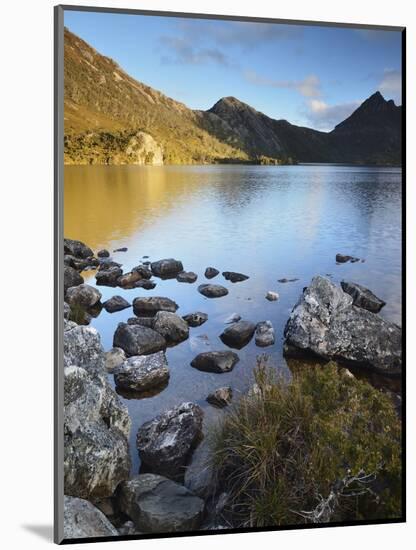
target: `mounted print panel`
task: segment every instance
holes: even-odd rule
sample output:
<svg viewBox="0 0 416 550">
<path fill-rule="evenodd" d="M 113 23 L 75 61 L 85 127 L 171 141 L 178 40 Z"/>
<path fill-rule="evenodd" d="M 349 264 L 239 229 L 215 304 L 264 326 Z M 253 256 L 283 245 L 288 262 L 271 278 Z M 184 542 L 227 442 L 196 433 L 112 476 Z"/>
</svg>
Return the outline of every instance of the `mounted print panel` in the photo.
<svg viewBox="0 0 416 550">
<path fill-rule="evenodd" d="M 404 192 L 404 29 L 397 28 L 60 6 L 56 8 L 56 374 L 55 541 L 61 543 L 395 522 L 405 520 L 403 424 L 404 368 L 402 363 Z"/>
</svg>

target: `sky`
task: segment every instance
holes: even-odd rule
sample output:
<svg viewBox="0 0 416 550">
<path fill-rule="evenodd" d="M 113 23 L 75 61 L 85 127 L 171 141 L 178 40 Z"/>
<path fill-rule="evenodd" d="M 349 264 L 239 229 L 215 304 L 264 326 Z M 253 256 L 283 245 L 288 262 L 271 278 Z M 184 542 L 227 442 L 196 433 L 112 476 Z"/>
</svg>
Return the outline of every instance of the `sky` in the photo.
<svg viewBox="0 0 416 550">
<path fill-rule="evenodd" d="M 393 99 L 397 105 L 401 105 L 401 32 L 393 31 L 330 27 L 197 19 L 143 15 L 66 11 L 63 24 L 102 54 L 111 57 L 132 77 L 195 109 L 209 110 L 221 97 L 233 96 L 275 119 L 285 119 L 294 124 L 328 131 L 351 114 L 361 103 L 378 89 L 386 99 Z"/>
</svg>

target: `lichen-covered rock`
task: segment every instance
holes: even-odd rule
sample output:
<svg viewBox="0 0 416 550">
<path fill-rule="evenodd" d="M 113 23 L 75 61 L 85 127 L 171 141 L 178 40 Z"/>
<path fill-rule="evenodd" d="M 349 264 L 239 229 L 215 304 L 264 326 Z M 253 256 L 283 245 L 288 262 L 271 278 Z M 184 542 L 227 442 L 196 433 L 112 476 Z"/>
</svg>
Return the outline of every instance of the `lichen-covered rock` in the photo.
<svg viewBox="0 0 416 550">
<path fill-rule="evenodd" d="M 77 270 L 70 266 L 66 265 L 64 267 L 64 293 L 66 294 L 68 288 L 83 284 L 84 280 Z"/>
<path fill-rule="evenodd" d="M 94 256 L 93 251 L 87 245 L 80 241 L 66 238 L 64 240 L 64 254 L 71 255 L 77 258 L 85 259 Z"/>
<path fill-rule="evenodd" d="M 87 500 L 75 497 L 64 496 L 64 539 L 71 539 L 101 537 L 117 536 L 118 532 L 102 512 Z"/>
<path fill-rule="evenodd" d="M 189 336 L 189 327 L 186 321 L 181 317 L 174 313 L 163 311 L 158 311 L 154 319 L 153 329 L 162 335 L 169 344 L 176 344 L 186 340 Z"/>
<path fill-rule="evenodd" d="M 201 325 L 207 321 L 208 319 L 208 314 L 201 312 L 197 312 L 191 313 L 183 316 L 182 318 L 187 322 L 190 327 L 197 327 Z"/>
<path fill-rule="evenodd" d="M 134 356 L 127 359 L 123 364 L 119 366 L 114 376 L 115 383 L 118 388 L 142 392 L 157 387 L 166 383 L 169 379 L 169 371 L 166 356 L 164 352 L 159 352 L 145 356 Z"/>
<path fill-rule="evenodd" d="M 80 306 L 84 308 L 89 308 L 93 306 L 99 302 L 102 296 L 100 292 L 95 288 L 87 284 L 81 284 L 76 286 L 68 288 L 66 295 L 66 300 L 70 306 Z"/>
<path fill-rule="evenodd" d="M 230 347 L 240 349 L 249 343 L 252 338 L 256 328 L 256 325 L 251 322 L 241 320 L 237 322 L 232 324 L 224 330 L 220 337 L 223 342 Z"/>
<path fill-rule="evenodd" d="M 275 343 L 275 334 L 273 326 L 271 321 L 264 321 L 257 323 L 256 327 L 255 336 L 255 342 L 257 346 L 264 347 L 272 345 Z"/>
<path fill-rule="evenodd" d="M 150 328 L 140 325 L 131 325 L 124 323 L 119 323 L 113 337 L 113 347 L 119 347 L 124 350 L 127 356 L 142 355 L 152 354 L 165 349 L 166 347 L 166 340 L 161 334 Z"/>
<path fill-rule="evenodd" d="M 120 484 L 118 491 L 118 501 L 120 510 L 134 521 L 136 526 L 141 532 L 150 533 L 179 532 L 189 532 L 199 528 L 203 517 L 204 509 L 204 501 L 182 485 L 159 475 L 151 474 L 142 474 Z"/>
<path fill-rule="evenodd" d="M 83 368 L 92 373 L 103 372 L 104 368 L 104 355 L 99 334 L 95 328 L 88 326 L 81 326 L 71 321 L 64 320 L 64 335 L 63 339 L 64 357 L 64 367 L 68 366 L 75 365 Z"/>
<path fill-rule="evenodd" d="M 115 347 L 110 350 L 104 353 L 104 360 L 105 368 L 107 372 L 111 373 L 125 362 L 126 358 L 125 351 L 120 348 Z"/>
<path fill-rule="evenodd" d="M 151 269 L 154 275 L 160 277 L 164 277 L 175 276 L 179 273 L 183 271 L 183 265 L 181 261 L 176 260 L 172 258 L 164 259 L 157 261 L 151 263 Z"/>
<path fill-rule="evenodd" d="M 191 362 L 191 366 L 199 370 L 207 372 L 222 373 L 231 371 L 240 359 L 236 353 L 229 351 L 209 351 L 198 354 Z"/>
<path fill-rule="evenodd" d="M 95 275 L 97 285 L 114 287 L 117 286 L 119 278 L 122 276 L 123 272 L 120 267 L 114 266 L 107 269 L 99 269 Z"/>
<path fill-rule="evenodd" d="M 286 355 L 313 354 L 327 360 L 332 359 L 340 362 L 370 369 L 386 374 L 397 374 L 401 373 L 402 338 L 400 327 L 381 318 L 375 314 L 353 305 L 353 298 L 326 278 L 317 275 L 304 291 L 294 308 L 286 325 L 284 333 L 286 339 L 284 348 Z"/>
<path fill-rule="evenodd" d="M 198 287 L 198 292 L 199 292 L 204 296 L 208 298 L 217 298 L 222 297 L 228 294 L 228 290 L 224 287 L 222 285 L 208 284 L 203 284 Z"/>
<path fill-rule="evenodd" d="M 112 297 L 103 303 L 103 306 L 106 311 L 110 313 L 117 312 L 125 309 L 131 307 L 131 304 L 124 298 L 121 296 L 117 295 Z"/>
<path fill-rule="evenodd" d="M 207 402 L 217 407 L 222 408 L 226 406 L 231 402 L 232 396 L 232 388 L 228 386 L 226 387 L 222 387 L 217 389 L 211 393 L 207 397 Z"/>
<path fill-rule="evenodd" d="M 136 442 L 141 460 L 151 472 L 157 473 L 173 479 L 180 478 L 184 473 L 184 467 L 193 449 L 202 435 L 202 424 L 203 414 L 202 410 L 197 404 L 187 402 L 161 414 L 152 420 L 145 423 L 138 430 Z"/>
<path fill-rule="evenodd" d="M 353 282 L 341 281 L 341 286 L 343 290 L 353 298 L 353 304 L 358 307 L 365 309 L 374 313 L 378 313 L 382 308 L 385 304 L 385 302 L 379 298 L 372 292 L 368 289 L 363 286 Z"/>
<path fill-rule="evenodd" d="M 245 281 L 245 280 L 249 279 L 249 276 L 236 272 L 224 271 L 222 274 L 225 279 L 228 280 L 233 283 Z"/>
<path fill-rule="evenodd" d="M 151 297 L 138 297 L 133 300 L 133 309 L 134 313 L 138 316 L 155 315 L 159 311 L 166 311 L 170 312 L 175 313 L 179 306 L 172 300 L 166 297 L 161 297 L 153 296 Z"/>
</svg>

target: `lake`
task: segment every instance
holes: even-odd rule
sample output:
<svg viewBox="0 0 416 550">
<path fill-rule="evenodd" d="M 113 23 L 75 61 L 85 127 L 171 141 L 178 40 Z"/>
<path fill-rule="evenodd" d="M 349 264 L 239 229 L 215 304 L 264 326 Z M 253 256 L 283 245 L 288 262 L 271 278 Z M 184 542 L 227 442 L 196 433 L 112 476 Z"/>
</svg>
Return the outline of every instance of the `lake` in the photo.
<svg viewBox="0 0 416 550">
<path fill-rule="evenodd" d="M 185 269 L 198 273 L 198 282 L 191 284 L 154 278 L 158 286 L 153 290 L 98 287 L 104 301 L 117 293 L 131 302 L 136 296 L 164 296 L 174 299 L 179 305 L 178 314 L 182 315 L 199 310 L 209 314 L 209 320 L 199 328 L 190 328 L 190 339 L 166 351 L 171 374 L 168 386 L 157 395 L 131 399 L 123 397 L 132 418 L 131 447 L 134 473 L 140 465 L 134 441 L 138 427 L 164 410 L 186 401 L 194 401 L 204 408 L 207 423 L 225 414 L 205 403 L 208 393 L 221 386 L 231 385 L 235 398 L 252 384 L 251 374 L 258 354 L 267 352 L 276 368 L 286 375 L 290 372 L 282 354 L 283 330 L 288 317 L 303 288 L 317 274 L 329 277 L 336 282 L 346 279 L 365 285 L 387 303 L 379 315 L 401 326 L 401 207 L 401 168 L 318 165 L 280 166 L 216 165 L 150 167 L 130 166 L 66 166 L 64 176 L 64 237 L 82 240 L 94 250 L 127 247 L 129 251 L 112 254 L 113 259 L 122 263 L 125 273 L 149 256 L 150 261 L 172 257 L 182 261 Z M 258 348 L 253 340 L 238 353 L 240 361 L 232 372 L 224 374 L 203 373 L 192 368 L 189 362 L 201 351 L 227 349 L 219 338 L 227 316 L 234 312 L 253 322 L 272 320 L 276 334 L 276 344 L 268 348 Z M 233 284 L 224 280 L 221 274 L 210 281 L 227 286 L 230 294 L 218 299 L 207 299 L 197 292 L 198 285 L 205 282 L 204 271 L 208 265 L 223 271 L 239 271 L 251 277 L 246 281 Z M 110 349 L 117 324 L 134 315 L 131 308 L 111 315 L 104 310 L 91 323 L 99 331 L 105 351 Z M 349 254 L 366 261 L 336 265 L 335 253 Z M 268 290 L 278 291 L 280 299 L 275 302 L 266 301 L 265 296 Z M 86 283 L 95 285 L 94 272 L 82 272 Z M 299 279 L 295 282 L 277 283 L 283 277 Z"/>
</svg>

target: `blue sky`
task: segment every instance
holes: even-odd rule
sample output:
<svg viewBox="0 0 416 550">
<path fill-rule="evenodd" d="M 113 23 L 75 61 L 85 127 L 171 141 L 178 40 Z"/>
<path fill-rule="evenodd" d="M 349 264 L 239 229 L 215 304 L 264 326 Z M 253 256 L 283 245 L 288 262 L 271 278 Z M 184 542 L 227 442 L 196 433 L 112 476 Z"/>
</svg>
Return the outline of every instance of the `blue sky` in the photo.
<svg viewBox="0 0 416 550">
<path fill-rule="evenodd" d="M 230 21 L 224 21 L 122 14 L 66 11 L 64 18 L 65 25 L 101 53 L 112 58 L 130 75 L 194 109 L 208 109 L 221 97 L 234 96 L 277 120 L 283 118 L 293 123 L 323 130 L 330 130 L 349 115 L 363 101 L 378 89 L 387 98 L 401 105 L 401 32 Z"/>
</svg>

